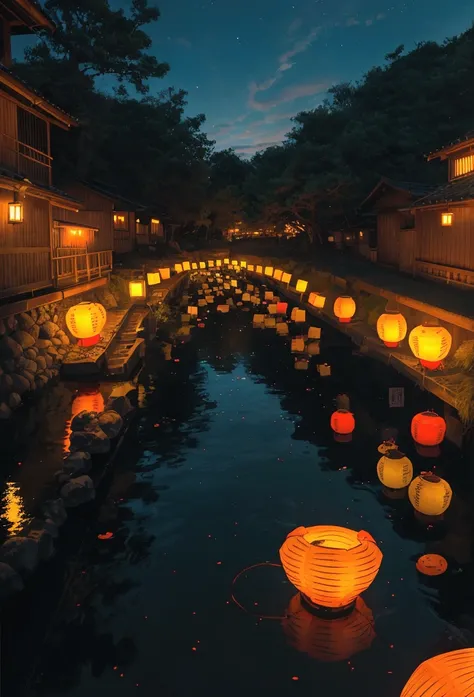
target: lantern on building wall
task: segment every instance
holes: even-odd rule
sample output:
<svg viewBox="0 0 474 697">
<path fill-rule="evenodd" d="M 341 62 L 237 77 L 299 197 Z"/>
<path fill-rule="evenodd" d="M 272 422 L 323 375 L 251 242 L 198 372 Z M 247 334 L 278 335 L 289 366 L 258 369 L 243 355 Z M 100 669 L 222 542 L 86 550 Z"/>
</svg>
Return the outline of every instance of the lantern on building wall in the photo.
<svg viewBox="0 0 474 697">
<path fill-rule="evenodd" d="M 296 291 L 302 294 L 305 293 L 308 285 L 308 281 L 302 279 L 298 279 L 296 285 Z"/>
<path fill-rule="evenodd" d="M 14 195 L 14 200 L 8 203 L 8 223 L 14 224 L 23 223 L 24 219 L 24 207 L 23 203 L 19 199 L 19 194 L 15 190 Z"/>
<path fill-rule="evenodd" d="M 72 307 L 67 311 L 66 318 L 66 324 L 71 334 L 78 339 L 78 344 L 85 347 L 95 345 L 100 339 L 100 333 L 104 327 L 106 322 L 106 310 L 100 303 L 82 302 Z"/>
<path fill-rule="evenodd" d="M 282 282 L 287 284 L 287 286 L 288 286 L 291 280 L 292 275 L 286 272 L 283 272 L 281 279 Z"/>
<path fill-rule="evenodd" d="M 335 300 L 333 309 L 335 315 L 341 323 L 346 323 L 350 322 L 356 311 L 356 306 L 355 302 L 352 297 L 348 296 L 340 296 Z"/>
<path fill-rule="evenodd" d="M 139 279 L 137 280 L 133 280 L 129 282 L 129 295 L 131 299 L 140 298 L 146 298 L 146 285 L 144 279 Z"/>
<path fill-rule="evenodd" d="M 346 441 L 351 440 L 352 434 L 355 428 L 355 419 L 353 414 L 349 411 L 345 409 L 338 409 L 331 415 L 330 424 L 332 430 L 339 440 Z"/>
<path fill-rule="evenodd" d="M 326 297 L 325 296 L 321 294 L 316 292 L 313 292 L 309 294 L 308 302 L 315 307 L 319 309 L 325 308 L 324 307 L 326 301 Z"/>
<path fill-rule="evenodd" d="M 170 279 L 171 272 L 170 268 L 159 268 L 160 276 L 161 274 L 161 279 L 164 280 Z"/>
<path fill-rule="evenodd" d="M 401 341 L 405 338 L 407 331 L 407 323 L 404 317 L 400 312 L 394 311 L 388 311 L 379 316 L 377 323 L 377 332 L 379 337 L 387 347 L 394 348 L 398 346 Z"/>
<path fill-rule="evenodd" d="M 414 355 L 424 367 L 431 370 L 435 370 L 448 355 L 452 344 L 452 338 L 450 332 L 445 328 L 440 326 L 427 323 L 416 327 L 409 333 L 409 345 Z"/>
<path fill-rule="evenodd" d="M 299 592 L 291 600 L 282 624 L 284 632 L 291 646 L 297 650 L 308 655 L 312 658 L 322 662 L 338 662 L 346 660 L 358 653 L 370 647 L 376 636 L 375 631 L 373 614 L 361 597 L 357 598 L 353 611 L 347 616 L 328 619 L 320 617 L 308 611 L 303 602 Z"/>
<path fill-rule="evenodd" d="M 159 272 L 150 272 L 148 273 L 147 274 L 147 281 L 149 286 L 160 284 L 161 280 Z"/>
<path fill-rule="evenodd" d="M 420 664 L 411 676 L 401 693 L 401 697 L 471 697 L 474 693 L 474 648 L 466 648 L 437 655 Z"/>
<path fill-rule="evenodd" d="M 269 266 L 266 266 L 264 272 L 265 275 L 271 277 L 273 276 L 273 271 L 274 271 L 273 267 Z"/>
<path fill-rule="evenodd" d="M 446 432 L 446 421 L 434 411 L 426 411 L 416 414 L 413 418 L 411 424 L 411 434 L 415 442 L 420 445 L 428 447 L 438 446 L 444 439 Z"/>
<path fill-rule="evenodd" d="M 290 582 L 301 592 L 303 600 L 314 611 L 325 611 L 330 614 L 344 614 L 352 609 L 358 596 L 369 587 L 377 575 L 383 556 L 371 535 L 365 531 L 357 532 L 344 527 L 320 525 L 309 527 L 298 527 L 290 533 L 280 549 L 280 557 L 283 568 Z"/>
<path fill-rule="evenodd" d="M 453 220 L 453 213 L 449 211 L 447 211 L 441 213 L 441 224 L 443 227 L 448 226 L 452 226 Z"/>
<path fill-rule="evenodd" d="M 281 281 L 283 272 L 281 269 L 275 269 L 273 274 L 273 278 L 278 281 Z"/>
<path fill-rule="evenodd" d="M 379 479 L 384 486 L 390 489 L 401 489 L 407 487 L 413 479 L 413 466 L 411 460 L 404 454 L 394 449 L 389 451 L 379 459 L 377 466 L 377 474 Z"/>
<path fill-rule="evenodd" d="M 409 487 L 408 492 L 409 499 L 415 510 L 424 515 L 431 516 L 438 516 L 443 514 L 448 508 L 450 504 L 452 496 L 452 491 L 450 485 L 443 479 L 429 472 L 425 472 L 414 478 Z"/>
</svg>

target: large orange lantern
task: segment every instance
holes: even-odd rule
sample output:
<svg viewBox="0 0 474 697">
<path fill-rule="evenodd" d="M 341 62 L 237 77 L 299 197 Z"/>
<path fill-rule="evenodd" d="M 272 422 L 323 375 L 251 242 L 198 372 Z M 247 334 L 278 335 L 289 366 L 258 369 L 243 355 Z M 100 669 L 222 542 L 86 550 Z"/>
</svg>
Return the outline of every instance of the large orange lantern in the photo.
<svg viewBox="0 0 474 697">
<path fill-rule="evenodd" d="M 474 693 L 474 648 L 466 648 L 453 651 L 435 656 L 420 664 L 411 676 L 401 693 L 401 697 L 472 697 Z"/>
<path fill-rule="evenodd" d="M 346 436 L 352 434 L 355 428 L 355 419 L 353 414 L 349 411 L 345 409 L 338 409 L 331 415 L 330 424 L 332 429 L 336 434 Z"/>
<path fill-rule="evenodd" d="M 409 345 L 415 357 L 419 359 L 421 365 L 431 370 L 435 370 L 448 355 L 452 344 L 452 338 L 450 333 L 446 328 L 435 325 L 426 324 L 415 327 L 409 334 Z"/>
<path fill-rule="evenodd" d="M 106 310 L 100 303 L 82 302 L 72 307 L 67 311 L 66 318 L 66 324 L 71 334 L 78 339 L 78 344 L 85 347 L 95 345 L 100 339 L 100 333 L 104 327 L 106 322 Z"/>
<path fill-rule="evenodd" d="M 323 295 L 317 292 L 311 292 L 309 295 L 308 302 L 315 307 L 319 309 L 325 308 L 324 307 L 327 298 Z"/>
<path fill-rule="evenodd" d="M 361 597 L 357 597 L 355 607 L 349 615 L 342 617 L 328 619 L 317 616 L 306 609 L 298 592 L 290 601 L 285 618 L 282 625 L 290 645 L 297 650 L 308 655 L 312 658 L 324 662 L 337 662 L 346 660 L 358 653 L 369 648 L 376 636 L 374 626 L 373 614 Z"/>
<path fill-rule="evenodd" d="M 356 311 L 356 306 L 355 302 L 352 297 L 348 296 L 340 296 L 335 300 L 333 309 L 334 311 L 334 315 L 338 318 L 340 323 L 346 323 L 350 322 Z"/>
<path fill-rule="evenodd" d="M 377 466 L 377 474 L 379 479 L 384 486 L 390 489 L 401 489 L 407 487 L 410 483 L 413 477 L 413 466 L 411 460 L 400 451 L 394 449 L 389 451 L 379 459 Z"/>
<path fill-rule="evenodd" d="M 438 476 L 428 472 L 424 472 L 414 478 L 409 487 L 408 492 L 408 496 L 411 503 L 415 510 L 424 515 L 431 516 L 438 516 L 443 514 L 449 507 L 452 497 L 452 491 L 448 482 Z"/>
<path fill-rule="evenodd" d="M 377 575 L 383 556 L 371 535 L 365 531 L 357 532 L 344 527 L 320 525 L 307 528 L 299 527 L 290 533 L 280 549 L 280 557 L 285 573 L 292 584 L 301 592 L 303 600 L 311 610 L 332 615 L 345 614 L 353 608 L 357 597 L 369 587 Z"/>
<path fill-rule="evenodd" d="M 416 414 L 413 418 L 411 424 L 411 435 L 416 443 L 422 446 L 431 447 L 439 445 L 444 439 L 446 432 L 446 423 L 444 419 L 433 411 L 426 411 Z"/>
<path fill-rule="evenodd" d="M 273 267 L 269 266 L 265 266 L 264 272 L 264 276 L 265 275 L 270 277 L 273 276 L 273 271 L 274 271 Z"/>
<path fill-rule="evenodd" d="M 377 321 L 377 332 L 379 337 L 387 347 L 394 348 L 398 346 L 401 341 L 405 338 L 407 331 L 407 323 L 404 317 L 400 312 L 393 311 L 389 311 L 381 314 Z"/>
</svg>

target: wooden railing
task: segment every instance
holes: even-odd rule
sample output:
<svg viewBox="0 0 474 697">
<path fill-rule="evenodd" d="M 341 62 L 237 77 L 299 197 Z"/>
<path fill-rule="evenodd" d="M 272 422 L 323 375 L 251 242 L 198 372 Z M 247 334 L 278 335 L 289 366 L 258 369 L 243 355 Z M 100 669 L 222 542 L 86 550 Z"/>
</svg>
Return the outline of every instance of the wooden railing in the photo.
<svg viewBox="0 0 474 697">
<path fill-rule="evenodd" d="M 474 270 L 470 269 L 465 269 L 441 264 L 420 259 L 415 259 L 415 274 L 422 276 L 449 284 L 472 288 L 474 287 Z"/>
<path fill-rule="evenodd" d="M 27 144 L 17 140 L 5 134 L 0 134 L 0 164 L 17 174 L 35 183 L 51 186 L 51 181 L 52 157 L 45 153 Z"/>
<path fill-rule="evenodd" d="M 85 251 L 81 249 L 62 248 L 55 250 L 55 255 L 53 258 L 53 272 L 56 286 L 64 285 L 70 283 L 78 283 L 90 281 L 105 276 L 112 271 L 112 250 L 108 250 L 93 252 Z"/>
</svg>

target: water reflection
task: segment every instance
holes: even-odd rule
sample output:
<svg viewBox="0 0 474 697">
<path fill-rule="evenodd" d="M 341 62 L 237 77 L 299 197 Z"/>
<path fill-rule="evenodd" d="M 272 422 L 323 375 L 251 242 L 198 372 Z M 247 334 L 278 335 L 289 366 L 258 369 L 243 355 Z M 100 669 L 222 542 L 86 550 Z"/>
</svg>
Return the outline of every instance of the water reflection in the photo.
<svg viewBox="0 0 474 697">
<path fill-rule="evenodd" d="M 2 496 L 1 507 L 3 512 L 2 516 L 4 520 L 7 533 L 11 536 L 19 533 L 26 523 L 31 517 L 26 514 L 23 498 L 20 493 L 20 485 L 11 481 L 6 481 L 4 491 Z"/>
</svg>

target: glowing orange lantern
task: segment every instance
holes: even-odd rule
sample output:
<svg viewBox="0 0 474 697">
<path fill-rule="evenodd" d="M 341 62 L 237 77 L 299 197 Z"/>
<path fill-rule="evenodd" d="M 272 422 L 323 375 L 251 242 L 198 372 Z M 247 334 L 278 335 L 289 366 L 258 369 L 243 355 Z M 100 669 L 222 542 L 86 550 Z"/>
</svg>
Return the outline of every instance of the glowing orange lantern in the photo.
<svg viewBox="0 0 474 697">
<path fill-rule="evenodd" d="M 439 445 L 444 439 L 446 432 L 446 423 L 444 419 L 433 411 L 425 411 L 414 416 L 411 423 L 411 434 L 415 442 L 422 446 L 430 447 Z"/>
<path fill-rule="evenodd" d="M 222 260 L 221 259 L 217 259 L 216 261 L 216 265 L 217 267 L 221 267 L 222 263 Z"/>
<path fill-rule="evenodd" d="M 273 276 L 273 267 L 269 266 L 266 266 L 264 272 L 265 275 L 270 277 Z"/>
<path fill-rule="evenodd" d="M 182 263 L 183 271 L 190 271 L 191 267 L 191 266 L 189 261 L 185 261 Z"/>
<path fill-rule="evenodd" d="M 453 651 L 435 656 L 420 664 L 411 676 L 401 693 L 401 697 L 471 697 L 474 693 L 474 648 L 466 648 Z"/>
<path fill-rule="evenodd" d="M 208 260 L 207 264 L 208 266 L 208 268 L 210 268 L 214 267 L 214 261 L 212 260 Z"/>
<path fill-rule="evenodd" d="M 262 274 L 263 272 L 263 267 L 261 265 L 257 265 L 256 268 L 256 273 Z"/>
<path fill-rule="evenodd" d="M 376 636 L 374 626 L 373 614 L 361 597 L 356 598 L 355 608 L 348 616 L 328 619 L 317 616 L 306 609 L 298 592 L 291 600 L 283 624 L 283 629 L 291 646 L 297 650 L 308 655 L 312 658 L 324 662 L 337 662 L 345 660 L 370 647 Z"/>
<path fill-rule="evenodd" d="M 356 305 L 352 297 L 348 296 L 340 296 L 335 300 L 333 309 L 334 311 L 334 315 L 338 318 L 340 323 L 348 323 L 354 315 L 356 310 Z"/>
<path fill-rule="evenodd" d="M 254 265 L 250 264 L 249 263 L 247 267 L 248 271 L 249 271 L 253 272 L 255 269 Z"/>
<path fill-rule="evenodd" d="M 308 281 L 300 279 L 298 279 L 296 285 L 296 291 L 300 293 L 304 293 L 306 290 L 308 285 Z"/>
<path fill-rule="evenodd" d="M 424 515 L 431 516 L 438 516 L 443 514 L 448 508 L 450 504 L 452 496 L 452 491 L 450 485 L 443 479 L 429 472 L 424 472 L 415 478 L 411 483 L 408 490 L 409 499 L 415 510 Z"/>
<path fill-rule="evenodd" d="M 453 220 L 453 213 L 451 212 L 442 212 L 441 215 L 441 225 L 444 226 L 452 226 Z"/>
<path fill-rule="evenodd" d="M 142 298 L 146 297 L 146 286 L 145 281 L 140 279 L 140 280 L 129 281 L 129 292 L 130 298 Z"/>
<path fill-rule="evenodd" d="M 290 317 L 295 322 L 302 323 L 306 321 L 306 311 L 295 306 L 292 310 Z"/>
<path fill-rule="evenodd" d="M 413 466 L 411 460 L 405 455 L 398 450 L 392 449 L 380 458 L 377 465 L 377 474 L 379 479 L 383 485 L 390 489 L 401 489 L 407 487 L 410 483 L 413 477 Z"/>
<path fill-rule="evenodd" d="M 316 292 L 311 292 L 308 299 L 309 304 L 310 304 L 319 309 L 320 309 L 324 308 L 326 297 Z"/>
<path fill-rule="evenodd" d="M 183 271 L 183 265 L 180 263 L 175 263 L 174 270 L 175 268 L 176 273 L 182 273 Z"/>
<path fill-rule="evenodd" d="M 225 265 L 229 265 L 230 261 L 229 258 L 224 258 L 224 263 Z"/>
<path fill-rule="evenodd" d="M 206 263 L 204 261 L 200 261 L 199 264 L 199 268 L 202 269 L 206 269 Z"/>
<path fill-rule="evenodd" d="M 197 270 L 198 268 L 198 264 L 196 262 L 192 262 L 191 265 L 192 270 Z"/>
<path fill-rule="evenodd" d="M 287 284 L 288 286 L 291 280 L 291 274 L 284 272 L 282 275 L 281 280 L 282 282 Z"/>
<path fill-rule="evenodd" d="M 171 272 L 170 268 L 159 268 L 160 276 L 161 274 L 161 279 L 164 280 L 170 279 L 170 276 Z"/>
<path fill-rule="evenodd" d="M 280 281 L 282 278 L 283 271 L 279 269 L 275 269 L 274 271 L 273 278 L 278 281 Z"/>
<path fill-rule="evenodd" d="M 407 323 L 404 317 L 400 312 L 390 311 L 380 315 L 377 321 L 377 332 L 379 337 L 387 347 L 397 347 L 401 341 L 405 338 L 407 331 Z"/>
<path fill-rule="evenodd" d="M 73 400 L 71 407 L 71 419 L 82 411 L 101 413 L 104 409 L 104 400 L 103 396 L 99 390 L 98 390 L 91 393 L 79 394 Z"/>
<path fill-rule="evenodd" d="M 71 334 L 78 339 L 79 346 L 91 346 L 96 344 L 100 339 L 100 331 L 104 328 L 106 321 L 106 310 L 100 303 L 82 302 L 70 308 L 66 315 L 66 324 Z"/>
<path fill-rule="evenodd" d="M 452 344 L 452 339 L 451 335 L 447 329 L 440 326 L 428 324 L 416 326 L 410 333 L 409 338 L 409 345 L 415 357 L 418 358 L 421 364 L 428 369 L 435 370 L 448 355 Z"/>
<path fill-rule="evenodd" d="M 438 554 L 424 554 L 416 561 L 416 569 L 421 573 L 428 576 L 438 576 L 444 574 L 448 567 L 446 559 L 442 556 Z"/>
<path fill-rule="evenodd" d="M 241 260 L 239 264 L 241 268 L 247 268 L 247 262 L 242 260 Z"/>
<path fill-rule="evenodd" d="M 279 314 L 286 314 L 287 312 L 288 307 L 288 303 L 284 302 L 278 302 L 276 306 L 276 313 Z"/>
<path fill-rule="evenodd" d="M 336 434 L 341 435 L 348 435 L 352 434 L 355 428 L 355 420 L 354 416 L 350 411 L 343 409 L 338 409 L 331 415 L 330 424 L 332 429 Z"/>
<path fill-rule="evenodd" d="M 364 531 L 358 532 L 343 527 L 319 525 L 307 528 L 299 527 L 290 533 L 280 549 L 280 558 L 285 572 L 289 580 L 301 593 L 304 601 L 314 610 L 344 613 L 353 608 L 357 597 L 371 585 L 379 570 L 383 555 L 371 535 Z"/>
<path fill-rule="evenodd" d="M 162 281 L 161 280 L 159 272 L 149 272 L 151 273 L 147 273 L 147 279 L 148 285 L 154 285 L 158 284 Z"/>
</svg>

